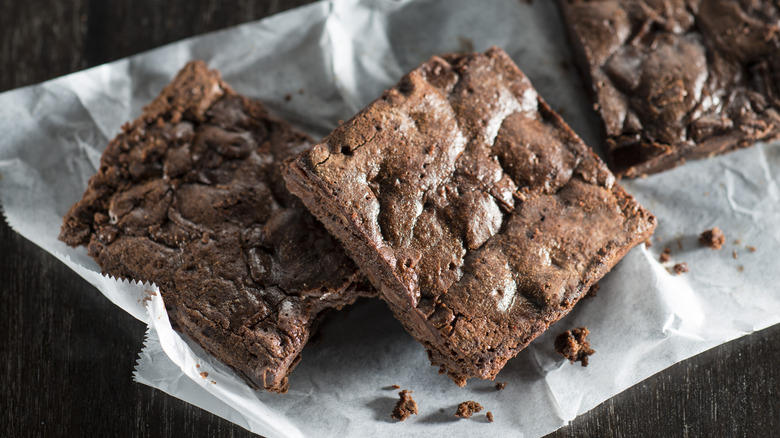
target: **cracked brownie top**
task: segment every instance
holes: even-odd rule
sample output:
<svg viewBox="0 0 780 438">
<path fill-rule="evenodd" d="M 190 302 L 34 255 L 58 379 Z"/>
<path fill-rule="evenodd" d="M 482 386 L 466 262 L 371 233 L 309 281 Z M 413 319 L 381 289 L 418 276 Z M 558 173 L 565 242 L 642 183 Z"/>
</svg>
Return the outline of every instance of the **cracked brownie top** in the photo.
<svg viewBox="0 0 780 438">
<path fill-rule="evenodd" d="M 243 376 L 253 387 L 284 392 L 287 388 L 287 375 L 297 362 L 319 312 L 351 303 L 371 288 L 361 285 L 362 277 L 338 245 L 283 185 L 280 162 L 310 147 L 310 139 L 279 119 L 271 117 L 260 103 L 238 95 L 201 62 L 190 62 L 146 109 L 141 117 L 123 127 L 122 133 L 112 140 L 102 156 L 99 172 L 91 178 L 84 196 L 65 216 L 60 239 L 72 246 L 85 245 L 104 273 L 115 277 L 156 283 L 160 287 L 172 324 Z"/>
<path fill-rule="evenodd" d="M 469 377 L 493 378 L 505 362 L 562 315 L 635 244 L 645 240 L 654 228 L 655 219 L 619 187 L 605 165 L 560 119 L 537 94 L 526 77 L 500 48 L 485 53 L 434 57 L 402 79 L 400 83 L 294 161 L 285 176 L 290 187 L 339 239 L 409 331 L 428 348 L 431 360 L 461 385 Z"/>
<path fill-rule="evenodd" d="M 559 0 L 569 27 L 578 61 L 592 89 L 597 111 L 602 116 L 614 172 L 630 177 L 661 171 L 682 163 L 689 158 L 700 158 L 748 146 L 759 140 L 768 141 L 780 137 L 780 7 L 777 1 L 738 0 Z"/>
</svg>

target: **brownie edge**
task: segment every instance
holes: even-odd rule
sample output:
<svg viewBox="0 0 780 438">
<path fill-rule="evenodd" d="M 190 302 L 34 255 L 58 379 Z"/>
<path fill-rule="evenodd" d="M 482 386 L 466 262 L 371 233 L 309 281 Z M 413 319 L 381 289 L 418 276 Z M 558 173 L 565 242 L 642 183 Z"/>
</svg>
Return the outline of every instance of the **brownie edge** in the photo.
<svg viewBox="0 0 780 438">
<path fill-rule="evenodd" d="M 655 219 L 618 185 L 609 170 L 535 91 L 525 76 L 502 50 L 494 48 L 484 53 L 437 56 L 417 68 L 349 121 L 341 125 L 317 145 L 290 161 L 284 175 L 288 187 L 343 245 L 407 330 L 426 347 L 432 363 L 462 386 L 469 377 L 494 378 L 505 363 L 562 316 L 632 247 L 648 238 L 655 226 Z"/>
</svg>

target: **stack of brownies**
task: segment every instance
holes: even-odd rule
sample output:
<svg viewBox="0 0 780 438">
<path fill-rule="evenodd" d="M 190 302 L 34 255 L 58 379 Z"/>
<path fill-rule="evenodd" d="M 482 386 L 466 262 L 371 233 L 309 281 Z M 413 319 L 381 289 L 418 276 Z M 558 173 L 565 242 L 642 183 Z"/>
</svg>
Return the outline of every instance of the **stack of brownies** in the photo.
<svg viewBox="0 0 780 438">
<path fill-rule="evenodd" d="M 431 361 L 462 387 L 470 377 L 493 379 L 506 362 L 566 313 L 634 246 L 651 236 L 656 219 L 617 184 L 614 174 L 539 96 L 525 75 L 501 49 L 484 52 L 436 56 L 401 79 L 399 83 L 318 143 L 269 114 L 262 104 L 238 95 L 201 61 L 190 62 L 137 119 L 110 142 L 84 196 L 65 216 L 60 238 L 72 246 L 85 245 L 107 275 L 158 284 L 173 326 L 233 369 L 254 388 L 284 392 L 302 350 L 324 312 L 353 303 L 359 296 L 382 298 L 411 335 L 426 347 Z M 578 57 L 603 120 L 612 167 L 619 176 L 631 177 L 665 169 L 685 161 L 780 137 L 778 6 L 771 2 L 729 1 L 560 1 Z M 716 32 L 728 25 L 734 32 Z"/>
</svg>

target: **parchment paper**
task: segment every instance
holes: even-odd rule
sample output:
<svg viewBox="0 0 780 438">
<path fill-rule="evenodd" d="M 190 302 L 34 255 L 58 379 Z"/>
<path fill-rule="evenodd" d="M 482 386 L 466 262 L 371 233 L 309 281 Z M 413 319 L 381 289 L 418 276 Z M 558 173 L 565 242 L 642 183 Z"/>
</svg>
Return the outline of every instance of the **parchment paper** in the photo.
<svg viewBox="0 0 780 438">
<path fill-rule="evenodd" d="M 430 367 L 424 349 L 407 334 L 381 301 L 367 301 L 331 316 L 323 326 L 320 340 L 308 345 L 284 395 L 252 391 L 233 373 L 172 330 L 156 287 L 104 278 L 84 249 L 72 250 L 56 239 L 64 212 L 80 198 L 104 148 L 125 121 L 133 119 L 189 59 L 200 58 L 217 68 L 237 91 L 261 99 L 276 113 L 316 136 L 323 135 L 372 100 L 407 71 L 434 54 L 502 46 L 525 71 L 539 91 L 589 144 L 599 148 L 598 126 L 570 58 L 563 28 L 553 2 L 446 0 L 349 0 L 319 3 L 231 29 L 179 42 L 147 53 L 0 95 L 0 197 L 8 223 L 17 231 L 63 261 L 123 309 L 149 324 L 145 348 L 141 353 L 134 378 L 266 436 L 538 436 L 552 431 L 612 396 L 672 364 L 724 342 L 780 322 L 778 250 L 780 239 L 779 145 L 763 145 L 623 184 L 660 219 L 652 249 L 639 245 L 604 279 L 597 297 L 580 302 L 574 311 L 507 364 L 496 380 L 509 382 L 505 391 L 495 391 L 493 382 L 472 380 L 462 389 Z M 596 353 L 588 367 L 573 366 L 553 352 L 553 337 L 561 330 L 587 324 Z M 394 383 L 413 391 L 421 413 L 400 424 L 388 417 L 397 398 Z M 726 248 L 718 252 L 699 246 L 695 236 L 714 225 L 723 229 L 728 237 Z M 456 404 L 474 399 L 494 414 L 495 424 L 486 424 L 484 412 L 467 421 L 454 418 Z M 669 245 L 674 261 L 687 261 L 691 271 L 676 277 L 657 261 L 659 252 Z"/>
</svg>

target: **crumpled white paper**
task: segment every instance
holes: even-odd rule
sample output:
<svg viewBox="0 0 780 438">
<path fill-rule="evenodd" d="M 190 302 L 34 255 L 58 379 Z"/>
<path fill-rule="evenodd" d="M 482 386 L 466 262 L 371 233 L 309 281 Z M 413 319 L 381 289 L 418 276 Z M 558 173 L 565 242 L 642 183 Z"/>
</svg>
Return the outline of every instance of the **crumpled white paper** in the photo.
<svg viewBox="0 0 780 438">
<path fill-rule="evenodd" d="M 622 182 L 660 221 L 652 249 L 634 248 L 603 281 L 597 298 L 583 300 L 568 316 L 507 364 L 496 380 L 509 382 L 505 391 L 495 391 L 493 382 L 473 380 L 461 389 L 430 366 L 423 348 L 406 333 L 381 301 L 368 301 L 332 315 L 323 327 L 321 340 L 310 343 L 290 380 L 291 391 L 283 395 L 252 391 L 231 371 L 172 330 L 156 287 L 104 278 L 84 249 L 72 250 L 57 240 L 62 215 L 82 194 L 106 144 L 124 122 L 133 119 L 188 60 L 200 58 L 217 68 L 237 91 L 263 100 L 275 114 L 320 137 L 378 96 L 406 72 L 436 53 L 503 47 L 532 80 L 538 91 L 590 145 L 599 145 L 598 125 L 570 59 L 565 32 L 552 2 L 437 0 L 347 0 L 318 3 L 242 26 L 176 43 L 147 53 L 0 95 L 0 197 L 8 223 L 17 231 L 63 261 L 123 309 L 149 324 L 146 344 L 138 362 L 135 379 L 208 410 L 246 428 L 267 436 L 538 436 L 552 431 L 612 396 L 672 364 L 734 338 L 780 322 L 780 300 L 776 293 L 780 277 L 776 256 L 780 241 L 780 145 L 761 145 L 714 159 L 698 161 L 650 178 Z M 561 331 L 582 325 L 588 325 L 595 354 L 587 368 L 573 366 L 553 352 L 553 337 Z M 391 384 L 412 390 L 421 414 L 396 424 L 389 415 L 398 397 Z M 495 415 L 495 424 L 486 424 L 484 412 L 467 421 L 454 418 L 455 406 L 464 400 L 476 400 Z M 697 244 L 696 236 L 713 225 L 724 229 L 728 239 L 724 250 L 714 251 Z M 677 277 L 667 269 L 676 261 L 687 261 L 691 271 Z M 673 262 L 662 267 L 657 257 L 665 246 L 672 249 Z"/>
</svg>

